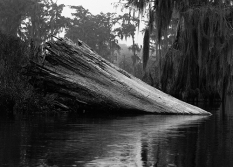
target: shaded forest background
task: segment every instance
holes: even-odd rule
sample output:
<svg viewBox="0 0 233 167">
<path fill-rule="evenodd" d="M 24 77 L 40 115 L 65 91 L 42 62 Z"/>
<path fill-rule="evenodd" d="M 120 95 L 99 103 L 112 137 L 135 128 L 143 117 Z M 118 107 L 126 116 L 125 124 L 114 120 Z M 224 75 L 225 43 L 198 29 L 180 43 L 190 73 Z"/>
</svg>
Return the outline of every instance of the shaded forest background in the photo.
<svg viewBox="0 0 233 167">
<path fill-rule="evenodd" d="M 159 53 L 156 57 L 159 61 L 154 66 L 155 70 L 146 71 L 147 78 L 151 81 L 152 85 L 156 85 L 156 87 L 178 98 L 188 101 L 195 101 L 202 100 L 212 102 L 216 100 L 221 100 L 225 103 L 225 98 L 227 94 L 232 92 L 232 34 L 233 30 L 232 26 L 233 12 L 232 8 L 233 2 L 232 0 L 160 0 L 146 1 L 148 0 L 120 0 L 123 6 L 129 8 L 134 7 L 139 13 L 139 15 L 143 15 L 148 14 L 148 21 L 144 36 L 143 63 L 144 70 L 146 68 L 150 53 L 149 51 L 152 33 L 156 35 L 156 36 Z M 163 40 L 170 36 L 169 29 L 176 25 L 175 36 L 172 45 L 168 46 L 169 49 L 162 53 Z M 157 75 L 152 74 L 157 70 Z M 157 78 L 153 78 L 153 76 L 158 76 Z"/>
<path fill-rule="evenodd" d="M 80 6 L 69 6 L 72 11 L 72 18 L 63 17 L 62 12 L 65 6 L 59 5 L 52 0 L 0 0 L 0 107 L 10 111 L 14 110 L 26 112 L 36 112 L 57 110 L 56 101 L 61 100 L 55 95 L 51 95 L 46 92 L 39 91 L 35 87 L 43 87 L 43 83 L 36 83 L 32 81 L 24 75 L 25 71 L 24 68 L 30 60 L 42 64 L 44 60 L 43 53 L 43 44 L 50 40 L 54 40 L 53 36 L 59 36 L 64 33 L 66 37 L 77 43 L 79 39 L 86 43 L 96 52 L 106 59 L 151 85 L 183 100 L 201 100 L 212 101 L 218 99 L 224 99 L 225 94 L 232 92 L 232 30 L 232 1 L 187 1 L 187 4 L 181 0 L 168 0 L 164 1 L 160 0 L 150 1 L 145 0 L 135 1 L 119 1 L 118 6 L 125 8 L 130 8 L 130 12 L 120 15 L 113 13 L 102 13 L 94 15 L 88 10 Z M 141 32 L 145 34 L 143 46 L 139 46 L 135 41 L 136 32 L 139 24 L 146 24 L 146 28 Z M 132 45 L 128 46 L 118 43 L 122 39 L 132 40 Z"/>
</svg>

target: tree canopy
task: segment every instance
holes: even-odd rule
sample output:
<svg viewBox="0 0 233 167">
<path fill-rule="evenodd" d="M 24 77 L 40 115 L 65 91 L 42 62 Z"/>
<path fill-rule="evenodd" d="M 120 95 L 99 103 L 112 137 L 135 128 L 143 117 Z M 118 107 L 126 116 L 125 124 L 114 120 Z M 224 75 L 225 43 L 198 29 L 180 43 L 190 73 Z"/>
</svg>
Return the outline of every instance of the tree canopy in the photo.
<svg viewBox="0 0 233 167">
<path fill-rule="evenodd" d="M 72 14 L 74 18 L 70 19 L 70 23 L 67 28 L 66 35 L 64 35 L 77 43 L 78 38 L 87 44 L 91 47 L 91 48 L 104 57 L 112 62 L 114 51 L 118 51 L 120 48 L 118 44 L 118 39 L 117 41 L 116 36 L 113 31 L 113 27 L 115 23 L 114 19 L 113 19 L 115 15 L 114 13 L 105 13 L 107 14 L 102 13 L 95 15 L 92 14 L 86 9 L 81 6 L 72 6 L 70 7 L 76 11 Z"/>
<path fill-rule="evenodd" d="M 23 40 L 33 40 L 35 44 L 40 44 L 51 38 L 52 35 L 56 35 L 61 32 L 63 27 L 65 27 L 67 23 L 65 17 L 61 15 L 64 5 L 57 5 L 57 3 L 52 0 L 0 0 L 0 29 L 3 33 L 8 34 L 19 37 Z"/>
</svg>

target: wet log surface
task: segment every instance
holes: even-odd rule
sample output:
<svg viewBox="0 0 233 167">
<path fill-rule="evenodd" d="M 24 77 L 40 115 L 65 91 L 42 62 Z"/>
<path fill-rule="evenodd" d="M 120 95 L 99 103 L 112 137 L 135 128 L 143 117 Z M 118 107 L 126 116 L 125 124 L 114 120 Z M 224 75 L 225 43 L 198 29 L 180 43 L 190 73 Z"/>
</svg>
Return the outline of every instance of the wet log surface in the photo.
<svg viewBox="0 0 233 167">
<path fill-rule="evenodd" d="M 67 109 L 72 108 L 76 105 L 82 105 L 87 107 L 91 107 L 93 111 L 99 112 L 104 111 L 124 111 L 160 114 L 209 114 L 208 112 L 179 100 L 156 89 L 145 83 L 139 79 L 112 64 L 90 49 L 85 43 L 81 42 L 76 45 L 65 39 L 58 39 L 57 41 L 49 42 L 45 45 L 46 53 L 44 65 L 33 62 L 27 67 L 28 74 L 33 82 L 34 83 L 41 83 L 39 89 L 46 91 L 53 94 L 57 94 L 62 99 L 59 103 L 59 105 Z M 71 99 L 72 103 L 67 103 L 67 99 Z"/>
</svg>

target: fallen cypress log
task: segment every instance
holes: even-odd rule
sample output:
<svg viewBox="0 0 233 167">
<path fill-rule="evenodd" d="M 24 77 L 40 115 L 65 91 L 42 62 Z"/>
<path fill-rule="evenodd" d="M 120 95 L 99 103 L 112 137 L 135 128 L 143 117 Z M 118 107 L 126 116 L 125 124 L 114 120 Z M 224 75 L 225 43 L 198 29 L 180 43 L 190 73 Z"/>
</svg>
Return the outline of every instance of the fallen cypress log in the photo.
<svg viewBox="0 0 233 167">
<path fill-rule="evenodd" d="M 29 66 L 27 66 L 27 75 L 30 75 L 31 79 L 35 83 L 43 83 L 36 85 L 40 85 L 40 89 L 52 93 L 56 93 L 63 101 L 58 104 L 68 109 L 80 104 L 87 107 L 89 106 L 97 110 L 120 111 L 143 112 L 159 114 L 209 114 L 208 112 L 179 100 L 152 87 L 130 74 L 107 61 L 89 48 L 86 44 L 81 41 L 76 45 L 66 39 L 59 38 L 57 41 L 53 41 L 46 43 L 45 47 L 46 51 L 45 57 L 45 61 L 42 65 L 34 62 L 31 62 Z M 72 99 L 73 102 L 69 104 L 65 103 L 66 99 Z"/>
</svg>

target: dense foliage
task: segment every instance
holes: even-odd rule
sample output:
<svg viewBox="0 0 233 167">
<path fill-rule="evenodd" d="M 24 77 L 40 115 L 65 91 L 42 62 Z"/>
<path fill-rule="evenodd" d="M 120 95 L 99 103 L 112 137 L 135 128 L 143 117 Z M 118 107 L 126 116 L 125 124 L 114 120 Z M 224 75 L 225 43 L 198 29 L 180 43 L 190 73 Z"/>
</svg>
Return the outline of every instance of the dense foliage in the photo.
<svg viewBox="0 0 233 167">
<path fill-rule="evenodd" d="M 145 8 L 148 12 L 148 28 L 151 34 L 156 31 L 158 45 L 161 45 L 161 40 L 167 36 L 168 29 L 171 25 L 171 20 L 177 19 L 176 38 L 172 46 L 164 57 L 160 62 L 162 65 L 160 69 L 162 73 L 161 75 L 159 88 L 182 99 L 192 98 L 215 99 L 219 94 L 223 100 L 226 95 L 227 90 L 229 91 L 232 84 L 232 31 L 232 15 L 233 9 L 231 0 L 221 1 L 223 0 L 189 0 L 185 1 L 181 0 L 155 0 L 151 1 L 145 0 L 125 0 L 127 1 L 120 0 L 121 4 L 125 2 L 126 7 L 131 6 L 135 7 L 142 14 L 144 14 Z M 144 55 L 144 60 L 148 60 L 148 55 Z"/>
<path fill-rule="evenodd" d="M 18 37 L 24 41 L 29 40 L 33 40 L 36 45 L 42 44 L 44 42 L 51 39 L 51 35 L 56 35 L 61 32 L 67 23 L 67 21 L 65 17 L 61 15 L 64 5 L 58 5 L 52 0 L 0 0 L 0 29 L 2 33 L 9 34 L 12 36 Z"/>
<path fill-rule="evenodd" d="M 23 71 L 23 67 L 27 64 L 30 58 L 29 55 L 34 55 L 36 49 L 31 49 L 31 45 L 29 48 L 29 43 L 23 41 L 19 38 L 12 36 L 6 35 L 0 32 L 0 106 L 1 110 L 0 114 L 6 114 L 4 113 L 12 114 L 14 110 L 14 112 L 34 113 L 40 112 L 39 113 L 47 111 L 51 112 L 54 107 L 53 102 L 54 97 L 49 95 L 44 95 L 43 92 L 39 92 L 33 88 L 33 83 L 29 84 L 27 76 L 22 75 Z"/>
</svg>

